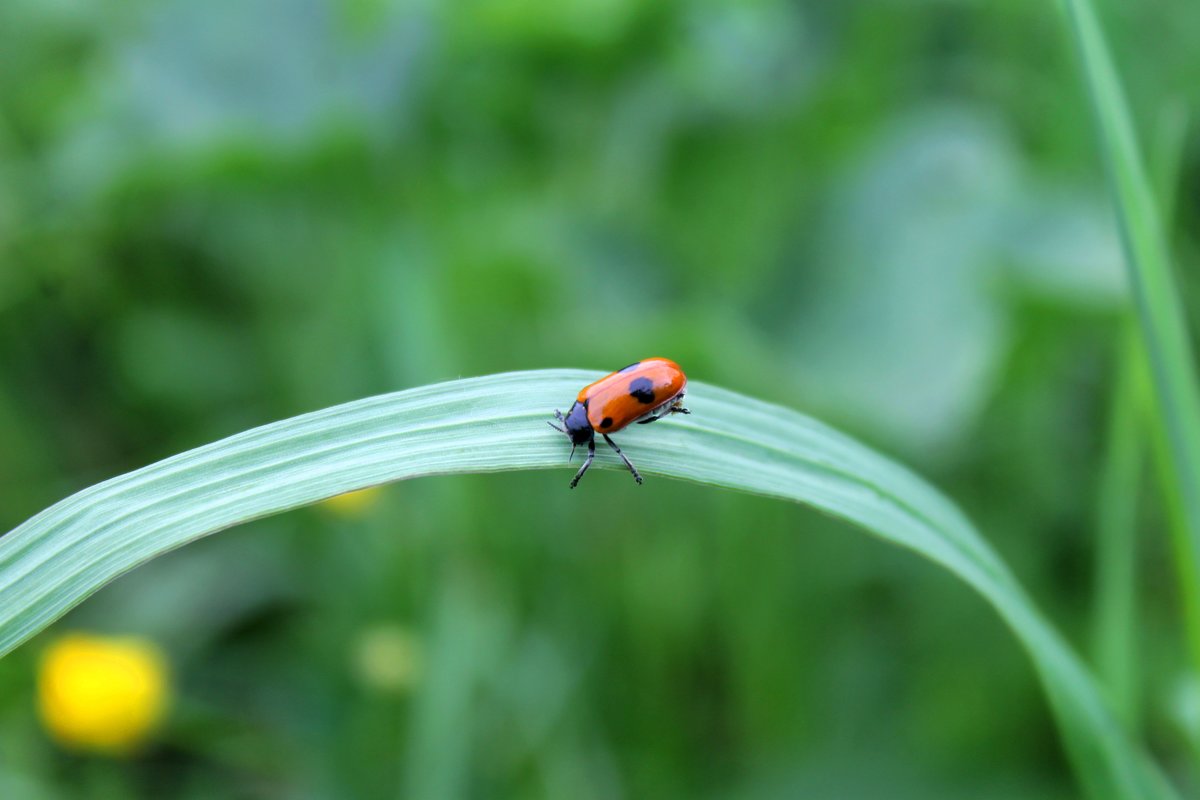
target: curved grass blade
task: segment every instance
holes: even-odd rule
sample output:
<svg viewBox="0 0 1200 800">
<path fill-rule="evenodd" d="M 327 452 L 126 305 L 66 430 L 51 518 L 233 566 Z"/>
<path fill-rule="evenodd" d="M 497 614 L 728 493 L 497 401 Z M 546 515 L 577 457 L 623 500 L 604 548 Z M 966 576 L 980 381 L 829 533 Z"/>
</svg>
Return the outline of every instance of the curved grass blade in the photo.
<svg viewBox="0 0 1200 800">
<path fill-rule="evenodd" d="M 86 489 L 46 510 L 0 539 L 0 653 L 7 652 L 120 574 L 160 554 L 215 531 L 355 489 L 421 475 L 549 468 L 566 469 L 567 442 L 545 424 L 552 409 L 531 404 L 529 398 L 568 398 L 598 375 L 578 370 L 544 370 L 460 380 L 358 401 L 247 431 Z M 996 554 L 955 507 L 917 476 L 843 435 L 796 412 L 710 386 L 692 382 L 687 401 L 694 415 L 647 427 L 621 443 L 645 474 L 677 478 L 809 504 L 945 566 L 986 598 L 1013 629 L 1031 657 L 1048 694 L 1081 781 L 1094 798 L 1173 798 L 1173 791 L 1116 722 L 1078 658 L 1039 613 Z M 612 453 L 599 452 L 595 467 L 625 469 Z"/>
</svg>

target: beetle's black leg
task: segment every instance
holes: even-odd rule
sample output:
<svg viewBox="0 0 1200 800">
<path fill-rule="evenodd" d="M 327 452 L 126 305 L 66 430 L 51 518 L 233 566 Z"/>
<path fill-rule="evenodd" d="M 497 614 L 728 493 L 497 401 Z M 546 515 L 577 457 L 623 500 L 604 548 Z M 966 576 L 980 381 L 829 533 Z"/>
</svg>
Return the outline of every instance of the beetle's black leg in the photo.
<svg viewBox="0 0 1200 800">
<path fill-rule="evenodd" d="M 575 488 L 581 478 L 589 468 L 595 455 L 595 444 L 594 438 L 588 442 L 588 454 L 583 464 L 569 484 L 570 488 Z"/>
<path fill-rule="evenodd" d="M 673 408 L 668 407 L 667 408 L 654 411 L 644 419 L 639 420 L 637 424 L 649 424 L 663 418 L 669 414 Z"/>
<path fill-rule="evenodd" d="M 603 438 L 615 451 L 632 473 L 636 483 L 641 484 L 643 480 L 636 468 L 632 463 L 623 453 L 613 440 L 606 434 L 602 434 Z"/>
<path fill-rule="evenodd" d="M 637 424 L 642 425 L 649 424 L 674 413 L 691 414 L 690 410 L 681 406 L 671 406 L 660 413 L 657 413 L 644 419 L 639 420 Z"/>
</svg>

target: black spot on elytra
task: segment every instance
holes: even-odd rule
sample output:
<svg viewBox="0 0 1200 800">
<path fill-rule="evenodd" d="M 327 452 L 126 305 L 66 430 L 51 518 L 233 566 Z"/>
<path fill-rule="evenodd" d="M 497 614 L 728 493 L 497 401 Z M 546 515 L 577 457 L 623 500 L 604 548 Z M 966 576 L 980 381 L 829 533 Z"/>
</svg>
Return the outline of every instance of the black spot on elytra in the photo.
<svg viewBox="0 0 1200 800">
<path fill-rule="evenodd" d="M 635 362 L 622 368 L 617 372 L 622 373 L 632 370 L 638 366 L 643 362 L 639 361 L 640 362 Z"/>
<path fill-rule="evenodd" d="M 632 380 L 629 386 L 629 394 L 643 404 L 650 404 L 654 402 L 655 398 L 652 381 L 649 378 L 643 377 Z"/>
<path fill-rule="evenodd" d="M 610 428 L 613 424 L 613 419 L 610 417 L 606 417 L 601 421 L 600 428 Z"/>
</svg>

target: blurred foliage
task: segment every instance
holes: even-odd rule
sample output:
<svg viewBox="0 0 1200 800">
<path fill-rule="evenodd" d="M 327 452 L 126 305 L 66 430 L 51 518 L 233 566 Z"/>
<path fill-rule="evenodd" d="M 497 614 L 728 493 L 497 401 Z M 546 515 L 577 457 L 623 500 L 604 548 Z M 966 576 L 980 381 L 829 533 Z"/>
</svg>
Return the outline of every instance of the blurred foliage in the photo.
<svg viewBox="0 0 1200 800">
<path fill-rule="evenodd" d="M 1059 20 L 1045 3 L 900 2 L 418 2 L 299 0 L 88 4 L 73 0 L 8 0 L 0 5 L 0 531 L 90 483 L 256 424 L 366 395 L 454 377 L 540 366 L 614 368 L 652 353 L 675 357 L 693 376 L 809 411 L 910 462 L 959 500 L 1079 650 L 1090 650 L 1096 507 L 1124 298 L 1120 254 L 1083 96 Z M 308 510 L 251 524 L 157 560 L 106 589 L 45 635 L 0 662 L 0 796 L 617 797 L 1075 797 L 1075 789 L 1030 668 L 992 612 L 936 569 L 799 508 L 662 481 L 639 489 L 620 474 L 598 474 L 573 494 L 554 473 L 436 478 L 388 488 L 358 516 Z M 62 752 L 38 728 L 34 702 L 37 658 L 53 637 L 75 627 L 150 637 L 174 664 L 177 702 L 154 744 L 135 759 L 112 761 Z M 1187 300 L 1195 299 L 1200 147 L 1187 123 L 1199 74 L 1200 8 L 1186 0 L 1100 4 L 1163 190 L 1177 198 L 1171 230 Z M 1196 689 L 1186 684 L 1159 497 L 1147 480 L 1140 508 L 1138 647 L 1143 732 L 1184 780 Z M 571 398 L 530 398 L 550 410 Z"/>
</svg>

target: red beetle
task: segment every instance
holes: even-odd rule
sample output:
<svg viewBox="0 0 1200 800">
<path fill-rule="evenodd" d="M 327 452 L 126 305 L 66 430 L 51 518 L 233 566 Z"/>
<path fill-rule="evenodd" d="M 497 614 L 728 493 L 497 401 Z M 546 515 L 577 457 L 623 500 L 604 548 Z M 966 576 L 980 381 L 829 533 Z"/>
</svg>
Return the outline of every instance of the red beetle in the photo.
<svg viewBox="0 0 1200 800">
<path fill-rule="evenodd" d="M 572 457 L 576 446 L 586 443 L 588 447 L 587 458 L 570 483 L 573 489 L 592 463 L 595 453 L 595 432 L 599 431 L 605 440 L 616 452 L 629 469 L 638 485 L 642 483 L 642 478 L 635 467 L 608 435 L 633 423 L 648 424 L 673 413 L 691 413 L 682 406 L 687 383 L 686 376 L 678 364 L 668 359 L 656 357 L 633 363 L 584 387 L 565 416 L 557 409 L 554 414 L 563 427 L 548 423 L 572 441 Z"/>
</svg>

